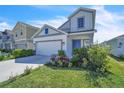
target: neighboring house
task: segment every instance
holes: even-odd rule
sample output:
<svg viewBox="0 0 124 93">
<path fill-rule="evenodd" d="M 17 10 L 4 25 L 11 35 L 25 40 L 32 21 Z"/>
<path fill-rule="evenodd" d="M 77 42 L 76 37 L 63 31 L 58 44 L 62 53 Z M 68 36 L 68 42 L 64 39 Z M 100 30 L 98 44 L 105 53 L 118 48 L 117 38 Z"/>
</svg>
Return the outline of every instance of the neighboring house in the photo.
<svg viewBox="0 0 124 93">
<path fill-rule="evenodd" d="M 106 45 L 109 46 L 110 46 L 110 53 L 115 56 L 121 56 L 119 55 L 124 54 L 124 35 L 120 35 L 120 36 L 114 38 L 110 40 L 103 42 L 102 44 L 106 46 Z"/>
<path fill-rule="evenodd" d="M 49 56 L 53 54 L 57 54 L 58 52 L 58 50 L 63 50 L 65 51 L 67 56 L 70 57 L 72 56 L 73 49 L 76 48 L 80 48 L 86 46 L 92 45 L 93 43 L 94 33 L 96 32 L 95 27 L 95 18 L 96 10 L 92 9 L 82 8 L 80 8 L 78 9 L 68 17 L 68 20 L 58 28 L 59 29 L 53 27 L 46 24 L 31 38 L 34 38 L 33 41 L 35 45 L 36 53 L 36 55 L 47 55 Z"/>
<path fill-rule="evenodd" d="M 14 37 L 15 47 L 14 45 L 15 49 L 34 49 L 33 40 L 31 38 L 38 30 L 40 28 L 35 27 L 25 23 L 21 22 L 17 22 L 16 26 L 14 27 L 12 31 L 13 31 Z"/>
<path fill-rule="evenodd" d="M 14 43 L 13 34 L 11 30 L 6 30 L 8 29 L 4 30 L 6 31 L 0 32 L 0 48 L 5 49 L 9 49 L 7 50 L 12 49 L 13 49 Z"/>
</svg>

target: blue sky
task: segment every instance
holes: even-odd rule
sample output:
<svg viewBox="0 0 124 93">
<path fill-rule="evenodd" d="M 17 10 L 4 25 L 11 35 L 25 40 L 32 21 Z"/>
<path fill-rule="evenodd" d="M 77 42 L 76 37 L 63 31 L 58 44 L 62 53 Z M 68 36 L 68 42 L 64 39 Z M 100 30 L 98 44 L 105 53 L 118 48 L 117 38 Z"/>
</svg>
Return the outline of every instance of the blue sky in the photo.
<svg viewBox="0 0 124 93">
<path fill-rule="evenodd" d="M 42 27 L 43 24 L 48 24 L 57 27 L 59 26 L 66 21 L 68 16 L 76 9 L 80 7 L 83 7 L 96 9 L 97 13 L 96 14 L 96 24 L 97 34 L 96 32 L 94 41 L 102 42 L 103 41 L 108 40 L 119 35 L 124 34 L 124 6 L 117 6 L 113 5 L 109 6 L 98 6 L 92 5 L 94 6 L 82 5 L 78 5 L 74 6 L 70 5 L 66 6 L 67 5 L 61 6 L 41 6 L 13 6 L 9 5 L 11 6 L 0 6 L 0 30 L 2 31 L 5 29 L 12 29 L 15 25 L 17 21 L 21 21 L 38 27 Z"/>
</svg>

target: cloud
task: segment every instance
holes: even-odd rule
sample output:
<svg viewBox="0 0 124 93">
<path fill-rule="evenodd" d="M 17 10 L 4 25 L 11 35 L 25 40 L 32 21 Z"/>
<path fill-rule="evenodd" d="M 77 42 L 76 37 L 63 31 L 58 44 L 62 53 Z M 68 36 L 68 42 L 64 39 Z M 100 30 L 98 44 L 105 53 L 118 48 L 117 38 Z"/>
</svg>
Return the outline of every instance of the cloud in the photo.
<svg viewBox="0 0 124 93">
<path fill-rule="evenodd" d="M 97 42 L 95 41 L 101 42 L 106 41 L 120 35 L 124 34 L 124 27 L 123 29 L 124 22 L 123 24 L 124 19 L 124 15 L 121 14 L 121 12 L 116 13 L 112 12 L 111 12 L 105 9 L 105 6 L 92 6 L 92 8 L 96 9 L 96 26 L 97 32 L 94 37 L 94 41 Z"/>
<path fill-rule="evenodd" d="M 0 31 L 4 31 L 6 29 L 10 29 L 11 31 L 12 28 L 13 27 L 6 22 L 0 22 Z"/>
<path fill-rule="evenodd" d="M 69 5 L 70 6 L 66 5 L 33 5 L 30 7 L 38 8 L 36 9 L 41 9 L 50 10 L 51 9 L 53 11 L 62 11 L 73 12 L 76 8 L 77 10 L 77 6 Z"/>
<path fill-rule="evenodd" d="M 27 22 L 33 25 L 41 28 L 44 24 L 46 24 L 56 27 L 56 28 L 63 24 L 67 19 L 66 17 L 60 16 L 56 16 L 56 18 L 55 19 L 43 20 L 35 20 L 29 21 Z"/>
</svg>

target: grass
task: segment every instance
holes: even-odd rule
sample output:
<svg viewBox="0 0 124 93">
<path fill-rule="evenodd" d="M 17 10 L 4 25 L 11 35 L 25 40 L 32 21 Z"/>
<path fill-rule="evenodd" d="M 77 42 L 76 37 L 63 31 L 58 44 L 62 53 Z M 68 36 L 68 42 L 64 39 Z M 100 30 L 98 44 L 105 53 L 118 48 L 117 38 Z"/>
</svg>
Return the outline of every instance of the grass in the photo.
<svg viewBox="0 0 124 93">
<path fill-rule="evenodd" d="M 87 70 L 74 68 L 68 68 L 54 67 L 42 66 L 34 70 L 31 70 L 31 73 L 26 75 L 24 75 L 16 76 L 16 78 L 5 81 L 1 83 L 0 82 L 0 87 L 12 87 L 19 88 L 17 87 L 24 88 L 29 88 L 33 87 L 40 88 L 77 88 L 84 87 L 82 88 L 89 87 L 93 87 L 91 88 L 97 87 L 110 88 L 119 87 L 117 88 L 122 87 L 123 89 L 124 85 L 124 61 L 119 61 L 111 57 L 110 58 L 111 60 L 110 65 L 111 67 L 109 71 L 111 72 L 108 75 L 104 76 L 95 76 L 91 73 L 94 73 Z"/>
</svg>

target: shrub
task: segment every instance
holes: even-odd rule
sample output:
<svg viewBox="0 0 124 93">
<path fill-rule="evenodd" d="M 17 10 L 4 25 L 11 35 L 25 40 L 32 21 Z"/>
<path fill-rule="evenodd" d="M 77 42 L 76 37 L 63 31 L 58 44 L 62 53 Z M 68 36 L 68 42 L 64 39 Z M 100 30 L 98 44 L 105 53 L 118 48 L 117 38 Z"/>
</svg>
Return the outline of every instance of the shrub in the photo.
<svg viewBox="0 0 124 93">
<path fill-rule="evenodd" d="M 34 54 L 34 51 L 30 49 L 28 50 L 20 49 L 16 49 L 12 51 L 12 53 L 4 55 L 5 56 L 0 56 L 0 62 L 2 60 L 6 60 L 16 58 L 23 57 L 30 56 Z"/>
<path fill-rule="evenodd" d="M 107 71 L 108 67 L 108 62 L 109 62 L 108 58 L 108 54 L 109 52 L 107 47 L 103 47 L 99 45 L 96 45 L 92 46 L 90 49 L 89 47 L 88 54 L 88 68 L 93 71 L 103 73 Z"/>
<path fill-rule="evenodd" d="M 34 55 L 34 51 L 31 49 L 30 49 L 26 51 L 28 56 L 30 56 Z"/>
<path fill-rule="evenodd" d="M 70 62 L 69 61 L 68 67 L 72 67 L 72 63 Z"/>
<path fill-rule="evenodd" d="M 4 58 L 4 56 L 0 56 L 0 60 L 1 62 Z"/>
<path fill-rule="evenodd" d="M 88 48 L 84 47 L 85 48 L 75 48 L 73 51 L 73 55 L 79 55 L 80 58 L 88 58 L 88 52 L 87 54 Z"/>
<path fill-rule="evenodd" d="M 50 64 L 56 66 L 57 66 L 57 62 L 58 60 L 56 55 L 52 55 L 50 59 Z"/>
<path fill-rule="evenodd" d="M 56 55 L 51 55 L 51 56 L 50 60 L 53 61 L 57 60 L 56 59 Z"/>
<path fill-rule="evenodd" d="M 34 51 L 31 49 L 27 50 L 23 49 L 22 51 L 22 55 L 25 56 L 30 56 L 34 54 Z"/>
<path fill-rule="evenodd" d="M 85 68 L 88 66 L 88 60 L 85 58 L 83 58 L 83 60 L 82 67 Z"/>
<path fill-rule="evenodd" d="M 71 60 L 72 66 L 81 67 L 81 66 L 83 62 L 83 58 L 88 58 L 88 51 L 87 53 L 88 49 L 89 48 L 83 47 L 85 48 L 75 48 L 73 51 L 73 58 Z"/>
<path fill-rule="evenodd" d="M 12 56 L 13 54 L 15 58 L 17 58 L 21 56 L 22 56 L 22 49 L 16 49 L 12 51 Z"/>
<path fill-rule="evenodd" d="M 82 59 L 81 61 L 79 55 L 74 55 L 71 60 L 72 66 L 76 66 L 77 67 L 81 65 L 82 61 Z"/>
<path fill-rule="evenodd" d="M 69 58 L 65 56 L 60 56 L 52 55 L 50 59 L 50 64 L 54 66 L 60 66 L 67 67 L 69 63 Z"/>
<path fill-rule="evenodd" d="M 3 57 L 5 58 L 3 60 L 15 59 L 13 58 L 16 58 L 12 55 L 8 55 Z"/>
<path fill-rule="evenodd" d="M 119 58 L 124 60 L 124 54 L 121 54 L 119 57 Z"/>
<path fill-rule="evenodd" d="M 58 52 L 58 56 L 66 56 L 65 51 L 63 50 L 59 50 Z"/>
<path fill-rule="evenodd" d="M 9 49 L 0 49 L 1 52 L 10 53 L 13 51 Z"/>
<path fill-rule="evenodd" d="M 75 48 L 73 52 L 73 56 L 70 61 L 69 58 L 66 57 L 64 52 L 63 51 L 59 51 L 58 54 L 58 56 L 55 56 L 55 55 L 51 57 L 51 64 L 57 66 L 63 66 L 70 67 L 74 66 L 77 67 L 81 67 L 89 69 L 91 71 L 93 71 L 93 73 L 100 74 L 98 73 L 103 74 L 108 71 L 109 65 L 108 67 L 109 58 L 108 60 L 109 49 L 108 47 L 104 47 L 99 45 L 95 45 L 93 46 L 82 48 L 76 49 Z"/>
<path fill-rule="evenodd" d="M 69 58 L 64 56 L 65 57 L 61 56 L 58 56 L 58 61 L 60 65 L 60 66 L 67 67 L 68 67 L 69 62 Z"/>
<path fill-rule="evenodd" d="M 8 59 L 12 59 L 16 58 L 12 55 L 7 56 L 10 58 Z"/>
<path fill-rule="evenodd" d="M 61 60 L 58 61 L 58 66 L 61 66 L 59 67 L 63 66 L 63 64 Z"/>
<path fill-rule="evenodd" d="M 16 58 L 23 57 L 30 56 L 34 54 L 33 50 L 29 49 L 29 50 L 20 49 L 16 49 L 12 51 L 12 55 Z"/>
</svg>

